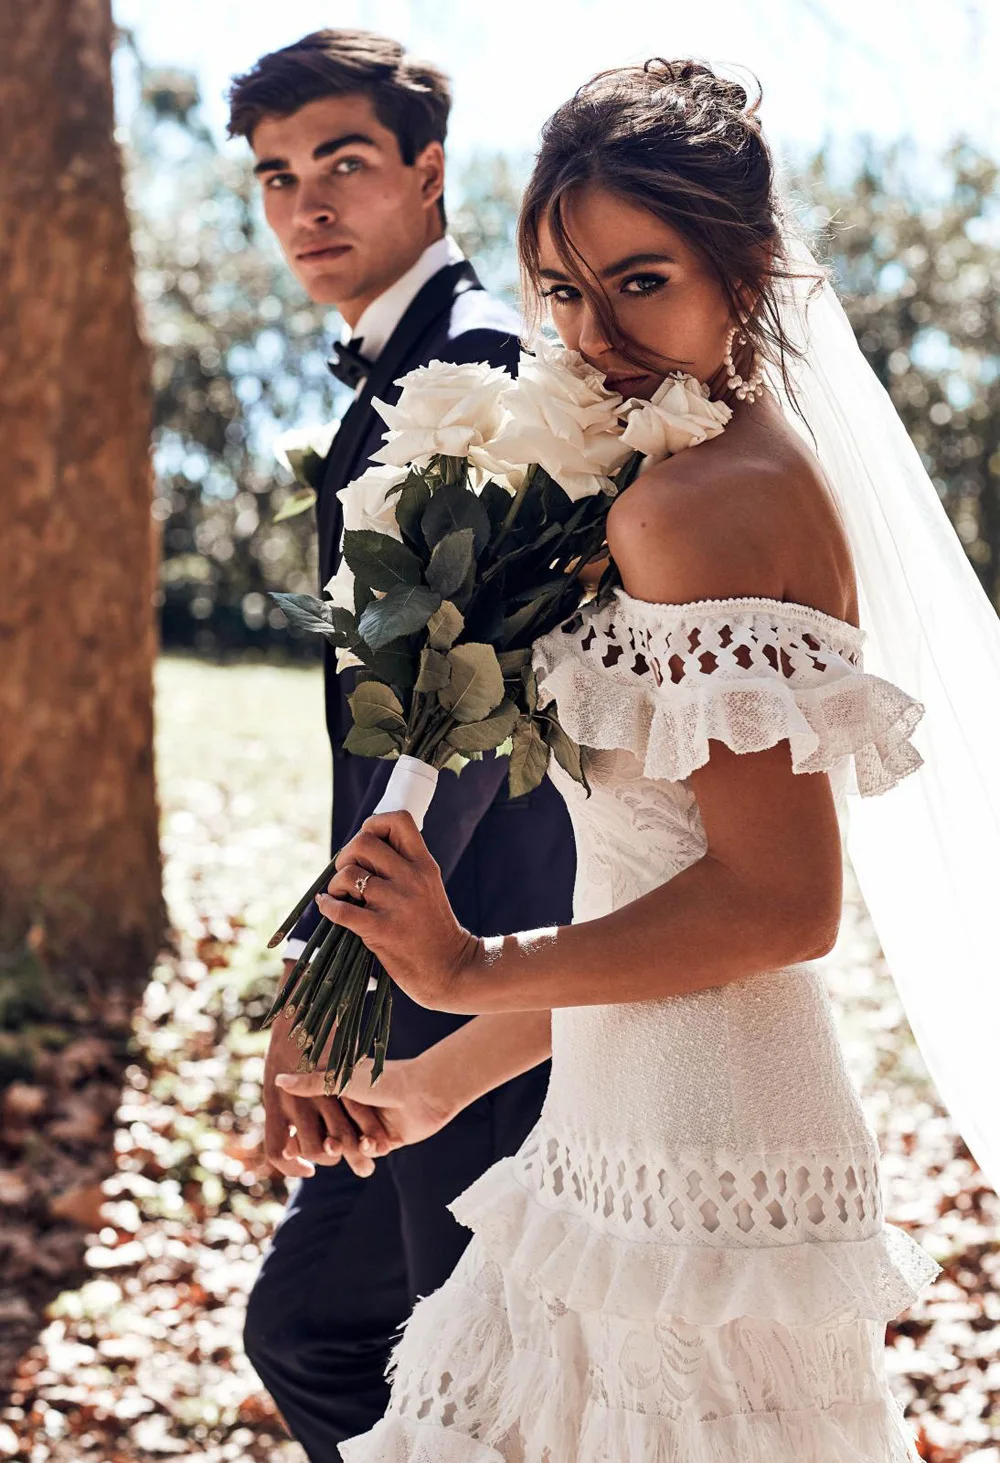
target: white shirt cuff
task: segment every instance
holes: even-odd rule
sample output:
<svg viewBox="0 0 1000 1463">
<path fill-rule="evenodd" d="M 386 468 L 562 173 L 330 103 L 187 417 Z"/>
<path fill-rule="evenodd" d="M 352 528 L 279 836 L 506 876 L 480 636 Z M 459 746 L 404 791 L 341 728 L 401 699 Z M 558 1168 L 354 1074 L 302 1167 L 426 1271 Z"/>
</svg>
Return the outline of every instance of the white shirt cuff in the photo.
<svg viewBox="0 0 1000 1463">
<path fill-rule="evenodd" d="M 306 941 L 296 938 L 288 938 L 284 944 L 282 952 L 283 959 L 297 961 L 303 950 L 305 949 Z"/>
</svg>

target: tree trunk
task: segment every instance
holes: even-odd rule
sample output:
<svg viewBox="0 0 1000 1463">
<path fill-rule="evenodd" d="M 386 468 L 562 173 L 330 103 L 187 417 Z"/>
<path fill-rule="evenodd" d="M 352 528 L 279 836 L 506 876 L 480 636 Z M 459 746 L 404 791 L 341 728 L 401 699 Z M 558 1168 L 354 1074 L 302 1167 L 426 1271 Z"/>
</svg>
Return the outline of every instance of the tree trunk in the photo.
<svg viewBox="0 0 1000 1463">
<path fill-rule="evenodd" d="M 9 951 L 22 940 L 116 980 L 141 978 L 163 930 L 152 747 L 153 561 L 150 503 L 148 360 L 136 324 L 132 257 L 114 124 L 110 60 L 113 28 L 109 0 L 4 0 L 0 10 L 0 260 L 0 435 L 5 469 L 0 509 L 0 940 Z"/>
</svg>

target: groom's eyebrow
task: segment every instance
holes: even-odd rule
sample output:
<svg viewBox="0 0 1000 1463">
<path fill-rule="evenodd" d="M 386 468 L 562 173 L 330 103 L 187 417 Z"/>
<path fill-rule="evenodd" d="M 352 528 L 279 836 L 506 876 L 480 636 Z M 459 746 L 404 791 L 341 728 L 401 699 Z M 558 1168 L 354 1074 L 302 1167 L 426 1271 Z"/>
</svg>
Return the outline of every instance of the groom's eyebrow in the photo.
<svg viewBox="0 0 1000 1463">
<path fill-rule="evenodd" d="M 378 144 L 369 135 L 360 133 L 349 133 L 323 141 L 313 149 L 312 158 L 317 161 L 329 156 L 345 146 L 362 144 L 377 148 Z M 266 172 L 286 171 L 291 167 L 288 159 L 277 157 L 261 159 L 253 168 L 254 175 L 259 176 Z"/>
<path fill-rule="evenodd" d="M 601 277 L 607 280 L 630 269 L 646 265 L 657 264 L 676 264 L 675 258 L 667 254 L 644 252 L 632 254 L 616 261 L 602 270 Z M 546 279 L 565 282 L 569 280 L 569 276 L 562 272 L 549 269 L 539 269 L 539 276 Z"/>
</svg>

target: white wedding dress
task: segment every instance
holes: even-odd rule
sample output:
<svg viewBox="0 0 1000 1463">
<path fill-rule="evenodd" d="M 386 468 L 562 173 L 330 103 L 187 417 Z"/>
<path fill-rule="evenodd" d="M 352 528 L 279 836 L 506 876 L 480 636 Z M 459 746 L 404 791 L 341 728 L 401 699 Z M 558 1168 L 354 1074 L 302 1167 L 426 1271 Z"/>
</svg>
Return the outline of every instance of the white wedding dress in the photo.
<svg viewBox="0 0 1000 1463">
<path fill-rule="evenodd" d="M 390 1410 L 374 1430 L 342 1446 L 347 1463 L 897 1463 L 916 1458 L 883 1373 L 884 1323 L 905 1308 L 938 1268 L 905 1234 L 884 1224 L 876 1142 L 845 1070 L 819 969 L 804 963 L 681 997 L 553 1011 L 552 1081 L 539 1123 L 516 1156 L 496 1164 L 452 1206 L 475 1236 L 450 1281 L 417 1306 L 397 1350 Z M 609 607 L 586 610 L 535 647 L 543 703 L 554 696 L 565 728 L 585 747 L 592 797 L 558 772 L 578 840 L 575 920 L 595 919 L 670 880 L 705 853 L 705 835 L 688 775 L 708 759 L 710 738 L 746 754 L 787 740 L 795 772 L 829 772 L 841 809 L 845 792 L 880 795 L 921 764 L 909 738 L 923 710 L 906 692 L 862 670 L 862 631 L 816 610 L 773 600 L 732 599 L 677 606 L 640 603 L 620 591 Z"/>
</svg>

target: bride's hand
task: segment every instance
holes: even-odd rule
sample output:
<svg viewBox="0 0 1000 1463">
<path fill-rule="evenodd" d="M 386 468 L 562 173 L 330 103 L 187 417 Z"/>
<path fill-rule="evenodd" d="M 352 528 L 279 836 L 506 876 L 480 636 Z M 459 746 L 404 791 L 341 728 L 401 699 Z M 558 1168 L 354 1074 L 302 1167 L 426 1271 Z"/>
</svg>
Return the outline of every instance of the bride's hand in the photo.
<svg viewBox="0 0 1000 1463">
<path fill-rule="evenodd" d="M 358 1063 L 350 1082 L 340 1095 L 341 1104 L 363 1133 L 358 1143 L 362 1153 L 373 1160 L 399 1147 L 419 1142 L 442 1129 L 455 1114 L 455 1110 L 442 1093 L 436 1091 L 426 1064 L 417 1059 L 388 1061 L 378 1081 L 372 1086 L 370 1075 L 373 1063 L 369 1057 Z M 280 1074 L 276 1079 L 277 1086 L 296 1097 L 315 1098 L 323 1093 L 324 1072 L 318 1071 L 307 1074 Z M 365 1120 L 374 1114 L 381 1129 L 371 1137 L 364 1131 L 373 1125 Z"/>
<path fill-rule="evenodd" d="M 346 845 L 337 859 L 337 871 L 325 894 L 316 895 L 317 906 L 328 919 L 357 933 L 390 975 L 415 1002 L 432 1010 L 463 1010 L 449 1004 L 476 961 L 480 943 L 457 922 L 448 900 L 439 870 L 409 813 L 399 812 L 370 817 L 355 838 Z"/>
</svg>

